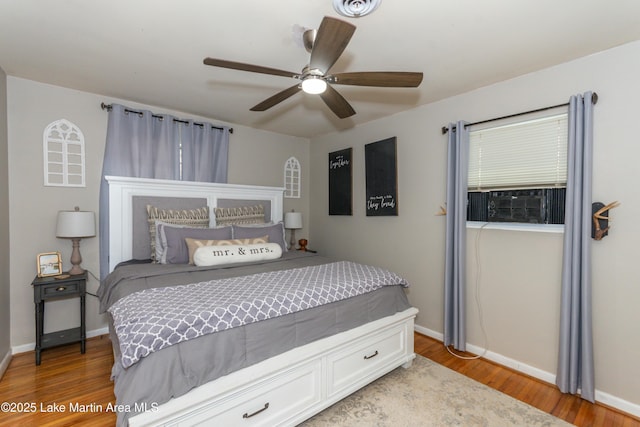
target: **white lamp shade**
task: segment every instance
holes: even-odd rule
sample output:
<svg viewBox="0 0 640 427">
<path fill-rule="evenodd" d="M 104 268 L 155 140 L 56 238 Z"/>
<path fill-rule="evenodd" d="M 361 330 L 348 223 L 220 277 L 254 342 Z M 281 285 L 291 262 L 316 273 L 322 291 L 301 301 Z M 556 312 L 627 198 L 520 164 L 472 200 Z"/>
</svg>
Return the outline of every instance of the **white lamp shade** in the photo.
<svg viewBox="0 0 640 427">
<path fill-rule="evenodd" d="M 57 219 L 56 236 L 62 238 L 76 238 L 91 237 L 95 236 L 95 212 L 75 210 L 77 211 L 59 211 Z"/>
<path fill-rule="evenodd" d="M 286 212 L 285 215 L 284 222 L 285 228 L 290 229 L 302 229 L 302 212 Z"/>
</svg>

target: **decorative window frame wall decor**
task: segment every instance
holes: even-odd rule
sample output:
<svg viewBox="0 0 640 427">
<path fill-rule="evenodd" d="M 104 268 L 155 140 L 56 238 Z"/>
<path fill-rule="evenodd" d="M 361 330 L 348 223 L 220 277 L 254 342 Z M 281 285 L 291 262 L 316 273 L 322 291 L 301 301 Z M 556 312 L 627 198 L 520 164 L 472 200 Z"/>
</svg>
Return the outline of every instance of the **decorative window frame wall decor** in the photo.
<svg viewBox="0 0 640 427">
<path fill-rule="evenodd" d="M 43 137 L 44 181 L 44 186 L 85 187 L 85 145 L 84 136 L 80 128 L 71 122 L 65 119 L 59 119 L 49 124 L 44 130 Z"/>
<path fill-rule="evenodd" d="M 284 196 L 286 198 L 301 198 L 301 168 L 300 163 L 295 157 L 291 157 L 285 162 L 284 173 L 284 185 L 285 189 Z"/>
</svg>

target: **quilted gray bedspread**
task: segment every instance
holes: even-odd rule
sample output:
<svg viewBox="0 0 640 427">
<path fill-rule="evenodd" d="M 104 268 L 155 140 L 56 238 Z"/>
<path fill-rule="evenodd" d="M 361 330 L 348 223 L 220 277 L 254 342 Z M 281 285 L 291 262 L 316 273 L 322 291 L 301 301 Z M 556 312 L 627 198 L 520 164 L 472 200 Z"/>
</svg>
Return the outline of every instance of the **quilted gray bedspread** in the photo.
<svg viewBox="0 0 640 427">
<path fill-rule="evenodd" d="M 203 384 L 292 349 L 404 310 L 410 307 L 404 286 L 385 286 L 373 291 L 331 303 L 204 335 L 196 339 L 190 339 L 151 353 L 129 367 L 122 366 L 119 338 L 115 333 L 112 314 L 108 310 L 119 301 L 140 291 L 215 281 L 243 276 L 323 265 L 338 261 L 307 252 L 288 251 L 279 259 L 239 265 L 229 265 L 214 267 L 130 263 L 119 267 L 102 282 L 97 293 L 100 299 L 100 312 L 108 314 L 110 335 L 114 347 L 115 361 L 111 372 L 117 404 L 133 408 L 162 404 Z M 138 411 L 118 412 L 117 426 L 125 426 L 128 419 Z"/>
<path fill-rule="evenodd" d="M 346 299 L 392 285 L 409 286 L 403 278 L 385 269 L 346 261 L 339 261 L 326 264 L 213 280 L 185 285 L 142 290 L 129 295 L 109 307 L 119 341 L 122 366 L 127 368 L 151 353 L 175 344 L 205 335 Z"/>
</svg>

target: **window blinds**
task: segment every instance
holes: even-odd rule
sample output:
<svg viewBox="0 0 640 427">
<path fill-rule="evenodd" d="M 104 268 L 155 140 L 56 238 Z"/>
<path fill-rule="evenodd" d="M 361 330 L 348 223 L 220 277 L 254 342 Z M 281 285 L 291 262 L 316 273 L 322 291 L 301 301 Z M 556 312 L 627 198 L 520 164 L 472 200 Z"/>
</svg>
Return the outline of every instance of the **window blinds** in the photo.
<svg viewBox="0 0 640 427">
<path fill-rule="evenodd" d="M 468 187 L 470 191 L 480 191 L 489 189 L 559 187 L 566 186 L 567 166 L 567 147 L 568 129 L 567 112 L 561 114 L 514 123 L 470 132 L 470 149 Z"/>
</svg>

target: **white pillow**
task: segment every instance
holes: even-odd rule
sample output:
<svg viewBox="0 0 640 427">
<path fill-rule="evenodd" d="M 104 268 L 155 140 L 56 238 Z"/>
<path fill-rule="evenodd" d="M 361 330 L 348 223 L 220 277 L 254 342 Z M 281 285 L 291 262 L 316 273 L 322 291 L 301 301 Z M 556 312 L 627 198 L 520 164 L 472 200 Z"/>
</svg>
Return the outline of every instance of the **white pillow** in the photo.
<svg viewBox="0 0 640 427">
<path fill-rule="evenodd" d="M 193 255 L 193 261 L 196 266 L 210 266 L 233 263 L 260 261 L 279 258 L 282 256 L 282 249 L 280 245 L 276 243 L 262 243 L 258 244 L 239 245 L 205 246 L 197 248 Z"/>
</svg>

